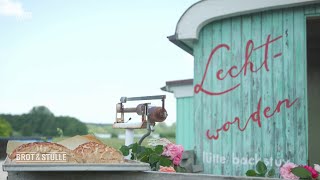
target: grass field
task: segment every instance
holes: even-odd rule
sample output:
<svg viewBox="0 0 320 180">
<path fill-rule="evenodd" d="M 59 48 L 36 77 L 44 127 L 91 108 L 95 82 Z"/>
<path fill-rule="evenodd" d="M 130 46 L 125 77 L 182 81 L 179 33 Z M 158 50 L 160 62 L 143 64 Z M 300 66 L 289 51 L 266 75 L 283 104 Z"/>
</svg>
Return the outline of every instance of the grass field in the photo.
<svg viewBox="0 0 320 180">
<path fill-rule="evenodd" d="M 125 140 L 123 139 L 116 138 L 118 134 L 124 134 L 126 130 L 122 129 L 114 129 L 112 128 L 112 124 L 99 124 L 87 123 L 89 134 L 110 134 L 115 135 L 111 137 L 113 138 L 97 138 L 99 139 L 104 143 L 117 149 L 120 149 L 121 146 L 125 144 Z M 155 134 L 160 134 L 160 137 L 165 137 L 171 141 L 171 142 L 175 143 L 175 124 L 171 126 L 168 126 L 164 123 L 157 123 L 156 127 L 155 128 Z M 144 134 L 147 132 L 146 129 L 138 129 L 133 133 L 138 134 Z M 67 138 L 69 137 L 55 137 L 54 139 L 53 137 L 53 142 L 57 142 Z M 147 146 L 149 137 L 148 139 L 147 137 L 143 142 L 142 144 L 143 146 Z M 138 142 L 139 140 L 137 137 L 134 141 L 134 142 Z"/>
<path fill-rule="evenodd" d="M 112 124 L 99 124 L 87 123 L 88 131 L 88 133 L 93 134 L 111 134 L 113 138 L 114 137 L 115 137 L 119 134 L 124 134 L 126 130 L 122 129 L 116 129 L 112 128 Z M 175 137 L 175 132 L 176 128 L 175 124 L 168 126 L 164 123 L 157 123 L 155 127 L 155 131 L 152 133 L 158 134 L 162 137 L 171 138 L 171 137 Z M 145 129 L 135 129 L 134 133 L 137 134 L 144 134 L 148 131 Z"/>
</svg>

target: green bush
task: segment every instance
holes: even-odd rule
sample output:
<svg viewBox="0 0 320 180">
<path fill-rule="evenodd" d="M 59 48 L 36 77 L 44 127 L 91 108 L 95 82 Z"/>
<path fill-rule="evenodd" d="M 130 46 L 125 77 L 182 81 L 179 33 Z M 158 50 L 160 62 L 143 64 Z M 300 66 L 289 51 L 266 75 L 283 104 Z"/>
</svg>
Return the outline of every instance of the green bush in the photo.
<svg viewBox="0 0 320 180">
<path fill-rule="evenodd" d="M 159 134 L 161 138 L 175 138 L 176 135 L 175 132 L 163 132 Z"/>
<path fill-rule="evenodd" d="M 6 119 L 0 118 L 0 136 L 4 137 L 8 137 L 12 135 L 12 129 L 11 125 L 5 120 Z"/>
<path fill-rule="evenodd" d="M 81 135 L 88 134 L 88 129 L 86 124 L 75 118 L 67 116 L 60 116 L 56 117 L 49 109 L 44 106 L 38 106 L 33 108 L 29 113 L 20 115 L 0 114 L 0 118 L 6 119 L 12 127 L 10 133 L 11 136 L 12 128 L 15 132 L 15 134 L 20 134 L 23 136 L 61 136 L 62 134 L 57 131 L 57 127 L 62 131 L 64 136 L 68 136 Z M 0 128 L 1 134 L 3 132 Z"/>
<path fill-rule="evenodd" d="M 118 136 L 118 134 L 114 132 L 111 133 L 111 138 L 117 138 Z"/>
</svg>

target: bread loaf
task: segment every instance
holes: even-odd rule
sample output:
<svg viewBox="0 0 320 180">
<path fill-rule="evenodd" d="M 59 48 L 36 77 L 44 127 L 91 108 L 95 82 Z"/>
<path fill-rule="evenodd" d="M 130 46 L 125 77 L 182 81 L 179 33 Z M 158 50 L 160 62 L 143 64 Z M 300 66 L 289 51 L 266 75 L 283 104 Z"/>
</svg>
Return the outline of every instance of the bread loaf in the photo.
<svg viewBox="0 0 320 180">
<path fill-rule="evenodd" d="M 61 145 L 56 143 L 44 142 L 35 142 L 31 143 L 23 144 L 16 148 L 9 156 L 11 160 L 15 161 L 17 157 L 17 155 L 22 154 L 35 154 L 33 155 L 31 160 L 30 158 L 25 161 L 30 163 L 34 162 L 38 162 L 42 161 L 47 162 L 51 159 L 46 158 L 42 158 L 43 153 L 44 154 L 54 154 L 54 153 L 63 155 L 65 159 L 64 158 L 63 162 L 77 162 L 72 151 L 65 147 Z M 51 161 L 56 161 L 56 159 Z"/>
<path fill-rule="evenodd" d="M 95 142 L 87 142 L 77 147 L 73 152 L 74 153 L 77 160 L 77 161 L 81 161 L 81 159 L 83 163 L 123 163 L 124 159 L 123 155 L 119 151 L 112 147 L 107 146 L 103 144 Z"/>
<path fill-rule="evenodd" d="M 56 161 L 57 158 L 52 160 L 47 158 L 42 159 L 38 159 L 32 160 L 28 159 L 27 163 L 38 162 L 36 163 L 43 162 L 52 162 L 83 163 L 124 163 L 124 158 L 121 152 L 112 147 L 104 145 L 104 144 L 92 135 L 87 135 L 85 136 L 77 136 L 64 140 L 61 144 L 48 142 L 38 142 L 23 144 L 14 149 L 14 150 L 8 157 L 14 162 L 18 162 L 16 158 L 17 158 L 17 154 L 22 154 L 30 156 L 30 154 L 43 155 L 49 154 L 48 157 L 52 154 L 65 154 L 64 156 L 66 160 L 64 161 Z M 20 155 L 18 159 L 19 160 Z"/>
</svg>

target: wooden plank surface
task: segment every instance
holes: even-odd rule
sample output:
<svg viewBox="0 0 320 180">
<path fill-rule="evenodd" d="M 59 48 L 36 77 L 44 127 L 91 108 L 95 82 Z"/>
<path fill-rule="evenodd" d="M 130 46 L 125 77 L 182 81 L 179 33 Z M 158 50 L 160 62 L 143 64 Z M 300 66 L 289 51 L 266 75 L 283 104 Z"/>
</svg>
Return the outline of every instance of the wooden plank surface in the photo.
<svg viewBox="0 0 320 180">
<path fill-rule="evenodd" d="M 201 133 L 201 134 L 205 134 L 207 127 L 211 127 L 216 124 L 216 108 L 212 106 L 212 102 L 210 100 L 211 97 L 204 96 L 202 107 L 203 119 L 203 129 Z M 213 47 L 213 41 L 215 41 L 215 39 L 213 39 L 213 30 L 212 26 L 207 26 L 205 27 L 204 28 L 203 36 L 205 40 L 204 42 L 203 40 L 203 49 L 204 57 L 209 57 L 210 54 Z M 212 148 L 212 141 L 208 141 L 208 139 L 204 138 L 202 139 L 203 145 L 203 151 L 206 153 L 211 153 L 206 155 L 206 161 L 209 162 L 204 168 L 206 172 L 213 173 L 213 169 L 214 163 L 212 163 L 212 153 L 214 153 L 214 151 Z M 214 83 L 214 82 L 210 81 L 210 79 L 205 79 L 204 81 L 203 88 L 207 89 L 211 89 Z M 208 64 L 207 77 L 211 77 L 213 72 L 212 73 L 214 67 L 212 63 Z M 207 119 L 209 119 L 212 118 L 211 122 Z M 218 60 L 218 58 L 214 57 L 215 58 Z M 206 63 L 207 61 L 203 62 Z M 214 168 L 217 169 L 219 168 Z"/>
<path fill-rule="evenodd" d="M 253 104 L 252 107 L 252 112 L 256 111 L 259 100 L 262 96 L 262 94 L 261 90 L 263 86 L 262 79 L 262 71 L 261 71 L 253 75 L 252 73 L 252 88 L 251 96 L 252 94 L 252 99 L 251 103 Z M 258 127 L 256 123 L 251 123 L 252 130 L 251 135 L 251 137 L 255 137 L 256 138 L 251 138 L 252 143 L 252 147 L 254 151 L 255 152 L 251 155 L 256 155 L 260 157 L 262 156 L 263 145 L 264 139 L 263 132 L 259 126 Z M 263 26 L 262 25 L 262 17 L 261 12 L 257 14 L 252 16 L 252 40 L 258 45 L 263 44 L 261 34 Z M 263 53 L 262 49 L 258 49 L 260 50 L 257 50 L 253 53 L 252 58 L 256 63 L 257 65 L 254 67 L 256 68 L 263 63 Z M 251 166 L 252 168 L 252 163 Z"/>
<path fill-rule="evenodd" d="M 197 164 L 206 164 L 204 159 L 203 156 L 203 145 L 202 141 L 204 137 L 203 130 L 203 121 L 204 121 L 202 117 L 202 103 L 204 95 L 201 93 L 195 93 L 194 96 L 194 121 L 196 121 L 195 126 L 195 142 L 196 146 L 195 149 L 197 158 L 196 161 Z M 203 74 L 205 68 L 201 63 L 205 57 L 204 58 L 203 51 L 203 46 L 202 42 L 204 41 L 203 35 L 203 31 L 202 30 L 199 34 L 199 41 L 196 41 L 194 45 L 194 85 L 198 84 L 196 83 L 201 83 L 202 79 L 202 72 Z M 186 139 L 187 139 L 192 137 L 187 136 Z"/>
<path fill-rule="evenodd" d="M 240 99 L 241 105 L 239 106 L 241 109 L 241 113 L 239 114 L 242 121 L 242 127 L 246 126 L 246 121 L 250 116 L 252 112 L 253 112 L 251 107 L 257 102 L 253 103 L 252 103 L 251 99 L 252 87 L 252 77 L 254 73 L 249 72 L 251 71 L 247 67 L 247 74 L 242 73 L 240 76 L 241 76 L 241 90 Z M 247 42 L 252 39 L 252 15 L 242 16 L 241 45 L 242 43 L 241 51 L 242 53 L 241 64 L 244 64 L 246 51 Z M 252 148 L 245 148 L 248 147 L 252 147 L 252 140 L 251 142 L 252 137 L 251 134 L 252 128 L 251 124 L 247 126 L 246 130 L 242 132 L 241 144 L 240 145 L 242 151 L 241 152 L 241 157 L 245 158 L 249 158 L 253 153 L 254 155 L 254 149 Z M 248 164 L 250 163 L 243 163 L 240 170 L 241 172 L 245 172 L 246 170 L 251 169 L 251 165 Z M 255 63 L 256 59 L 253 59 L 251 56 L 249 60 Z"/>
<path fill-rule="evenodd" d="M 306 143 L 308 135 L 307 126 L 307 120 L 306 115 L 307 111 L 306 109 L 307 101 L 305 96 L 307 87 L 306 78 L 306 60 L 307 62 L 306 55 L 306 21 L 304 15 L 304 11 L 303 7 L 295 8 L 294 15 L 294 31 L 299 33 L 294 33 L 294 62 L 295 70 L 294 74 L 295 84 L 295 88 L 293 88 L 294 96 L 299 98 L 299 100 L 294 108 L 294 113 L 296 122 L 295 126 L 296 130 L 296 141 L 295 148 L 297 153 L 295 162 L 299 164 L 307 164 L 307 152 L 308 152 L 306 148 L 308 144 Z"/>
<path fill-rule="evenodd" d="M 283 28 L 284 32 L 283 47 L 284 69 L 285 70 L 289 68 L 287 67 L 291 67 L 291 70 L 287 71 L 284 75 L 284 95 L 286 98 L 293 99 L 294 97 L 292 89 L 292 85 L 294 83 L 293 78 L 294 71 L 293 66 L 293 52 L 294 32 L 294 28 L 293 24 L 294 20 L 293 13 L 293 9 L 289 9 L 283 11 L 284 17 Z M 293 163 L 295 159 L 294 157 L 295 151 L 294 145 L 295 141 L 294 136 L 295 129 L 293 128 L 295 125 L 294 118 L 294 114 L 293 116 L 294 110 L 292 109 L 287 109 L 285 112 L 285 121 L 284 125 L 286 145 L 285 158 Z"/>
<path fill-rule="evenodd" d="M 213 96 L 209 98 L 208 97 L 209 105 L 207 111 L 208 116 L 206 121 L 210 121 L 210 117 L 214 118 L 211 124 L 211 129 L 216 129 L 220 127 L 223 120 L 222 121 L 223 116 L 222 109 L 223 97 L 219 98 L 217 96 Z M 222 146 L 221 141 L 213 141 L 209 140 L 210 144 L 210 152 L 212 152 L 212 161 L 215 161 L 211 167 L 211 172 L 214 174 L 221 174 L 221 163 L 215 158 L 215 155 L 219 154 L 223 155 L 221 153 Z M 222 33 L 222 26 L 221 21 L 218 21 L 213 23 L 211 27 L 212 29 L 211 40 L 212 38 L 211 47 L 210 51 L 211 50 L 215 47 L 222 43 L 221 39 Z M 228 52 L 224 50 L 221 50 L 214 55 L 210 64 L 210 73 L 207 75 L 210 77 L 215 77 L 215 72 L 216 72 L 221 68 L 223 63 L 222 60 L 222 53 Z M 216 89 L 220 90 L 224 84 L 215 79 L 211 79 L 211 78 L 207 81 L 211 82 L 210 89 Z"/>
<path fill-rule="evenodd" d="M 314 5 L 311 5 L 304 7 L 304 14 L 307 15 L 311 15 L 316 13 L 316 6 Z"/>
<path fill-rule="evenodd" d="M 231 52 L 233 56 L 233 63 L 230 64 L 234 65 L 238 67 L 241 67 L 242 63 L 242 48 L 241 41 L 242 43 L 241 36 L 241 29 L 242 24 L 241 17 L 234 17 L 236 18 L 232 18 L 232 31 L 231 29 L 232 35 L 231 33 L 232 39 L 232 45 L 231 43 L 232 50 Z M 233 137 L 232 148 L 233 150 L 232 159 L 229 164 L 233 166 L 233 172 L 231 172 L 235 175 L 242 175 L 243 172 L 241 172 L 241 166 L 237 158 L 241 157 L 242 151 L 240 147 L 243 142 L 242 141 L 242 132 L 238 131 L 240 130 L 234 126 L 233 127 L 231 126 L 230 128 L 232 132 L 232 139 Z M 233 122 L 234 118 L 241 115 L 241 111 L 242 103 L 240 98 L 241 96 L 241 89 L 239 88 L 229 93 L 233 97 L 231 101 L 227 102 L 233 107 L 230 121 Z M 233 79 L 233 86 L 236 84 L 241 83 L 241 78 L 239 77 Z M 221 135 L 225 136 L 229 131 L 225 132 L 222 132 Z M 226 143 L 230 143 L 228 142 L 223 142 Z"/>
<path fill-rule="evenodd" d="M 284 150 L 285 143 L 285 139 L 283 128 L 285 121 L 285 111 L 281 111 L 278 115 L 279 117 L 272 122 L 274 130 L 273 131 L 274 136 L 273 137 L 273 147 L 274 145 L 272 157 L 274 157 L 274 161 L 272 163 L 272 167 L 276 169 L 283 163 L 281 160 L 284 156 L 285 148 Z M 273 85 L 273 107 L 276 107 L 276 100 L 280 100 L 285 99 L 283 90 L 284 88 L 284 74 L 285 72 L 283 55 L 275 58 L 271 57 L 273 73 L 272 79 Z M 283 12 L 282 10 L 272 12 L 272 23 L 273 31 L 272 33 L 274 37 L 277 36 L 283 36 Z M 279 53 L 283 53 L 283 37 L 282 37 L 280 42 L 275 43 L 272 47 L 272 56 Z"/>
<path fill-rule="evenodd" d="M 232 133 L 229 133 L 222 136 L 222 140 L 220 143 L 221 151 L 220 149 L 221 155 L 225 157 L 225 162 L 221 164 L 221 174 L 231 173 L 233 169 L 233 166 L 228 165 L 232 160 L 232 154 L 233 150 L 232 145 L 233 142 Z M 220 106 L 222 107 L 221 112 L 221 119 L 220 124 L 227 120 L 231 120 L 233 118 L 232 115 L 232 111 L 233 107 L 231 103 L 232 101 L 232 97 L 230 94 L 225 96 L 224 100 L 221 101 L 222 105 Z M 232 28 L 232 23 L 231 19 L 227 19 L 223 21 L 222 22 L 222 38 L 221 42 L 227 44 L 231 44 L 232 36 L 231 30 Z M 222 61 L 222 65 L 221 67 L 222 69 L 226 69 L 230 68 L 232 63 L 233 63 L 232 58 L 232 54 L 230 53 L 222 53 L 221 57 Z M 222 89 L 227 89 L 227 88 L 232 86 L 233 84 L 233 79 L 232 79 L 222 84 Z M 221 143 L 224 141 L 228 142 L 230 143 Z"/>
<path fill-rule="evenodd" d="M 262 96 L 262 107 L 271 107 L 272 111 L 275 108 L 273 94 L 274 96 L 273 88 L 274 82 L 272 82 L 272 78 L 274 71 L 272 66 L 273 62 L 272 63 L 271 57 L 273 56 L 272 51 L 266 51 L 264 47 L 261 59 L 267 58 L 269 68 L 269 72 L 265 68 L 261 70 L 262 72 L 262 88 L 260 89 Z M 273 130 L 274 128 L 273 124 L 276 120 L 276 116 L 269 118 L 263 117 L 261 124 L 261 130 L 263 131 L 262 135 L 263 139 L 262 148 L 262 158 L 268 159 L 273 156 L 274 140 L 274 134 Z M 262 43 L 266 43 L 267 38 L 270 34 L 270 39 L 274 39 L 278 36 L 272 33 L 273 26 L 272 25 L 272 20 L 273 16 L 271 11 L 267 11 L 262 13 L 262 26 L 263 26 L 261 34 L 262 39 Z M 269 167 L 269 162 L 265 162 Z M 267 57 L 264 57 L 266 53 Z"/>
<path fill-rule="evenodd" d="M 184 97 L 182 98 L 177 98 L 177 111 L 176 132 L 176 144 L 180 144 L 183 145 L 184 149 L 187 150 L 194 150 L 194 145 L 195 147 L 194 141 L 195 135 L 194 131 L 195 125 L 194 127 L 193 106 L 193 97 Z"/>
<path fill-rule="evenodd" d="M 316 5 L 315 13 L 316 12 L 318 14 L 320 14 L 320 5 Z"/>
<path fill-rule="evenodd" d="M 307 157 L 307 129 L 306 58 L 305 33 L 305 19 L 307 15 L 318 13 L 319 5 L 296 8 L 289 8 L 271 11 L 267 11 L 239 17 L 235 17 L 214 22 L 207 25 L 200 31 L 199 41 L 195 42 L 194 54 L 195 58 L 195 85 L 200 84 L 203 78 L 207 64 L 209 69 L 207 73 L 202 88 L 211 92 L 220 92 L 240 83 L 241 85 L 235 89 L 224 94 L 214 95 L 203 92 L 196 92 L 194 102 L 195 116 L 195 135 L 196 153 L 202 160 L 204 152 L 210 156 L 204 163 L 206 173 L 237 175 L 244 175 L 245 171 L 254 167 L 253 162 L 256 163 L 260 159 L 265 160 L 269 167 L 275 167 L 278 171 L 278 166 L 283 162 L 288 160 L 300 164 L 306 163 Z M 258 72 L 251 72 L 250 65 L 243 66 L 246 60 L 246 50 L 249 40 L 253 42 L 252 46 L 256 48 L 261 45 L 261 48 L 254 49 L 249 59 L 254 64 L 252 69 L 256 70 L 261 67 Z M 229 45 L 230 49 L 221 48 L 214 55 L 208 65 L 208 58 L 213 49 L 221 43 Z M 214 154 L 226 158 L 226 163 L 220 163 L 214 162 Z M 254 121 L 254 114 L 260 106 L 260 122 Z M 225 76 L 222 81 L 217 78 L 218 69 L 224 69 L 220 76 Z M 285 101 L 292 103 L 296 98 L 300 98 L 288 108 Z M 230 73 L 237 76 L 231 77 L 228 71 L 231 67 L 236 67 Z M 214 135 L 218 138 L 209 138 L 206 134 L 208 129 L 210 137 Z M 268 66 L 263 64 L 267 55 Z M 269 37 L 268 52 L 266 46 Z"/>
</svg>

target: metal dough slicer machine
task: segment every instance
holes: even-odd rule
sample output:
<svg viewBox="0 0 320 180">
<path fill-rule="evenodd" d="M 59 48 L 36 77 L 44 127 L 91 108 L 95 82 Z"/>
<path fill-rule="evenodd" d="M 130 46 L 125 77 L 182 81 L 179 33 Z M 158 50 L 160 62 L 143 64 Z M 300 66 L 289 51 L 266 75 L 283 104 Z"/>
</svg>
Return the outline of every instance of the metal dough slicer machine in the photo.
<svg viewBox="0 0 320 180">
<path fill-rule="evenodd" d="M 156 96 L 131 97 L 120 97 L 120 103 L 116 104 L 116 120 L 114 124 L 113 123 L 113 128 L 118 129 L 125 129 L 125 145 L 129 145 L 134 143 L 134 129 L 147 129 L 147 133 L 143 135 L 139 141 L 140 146 L 142 141 L 147 137 L 154 131 L 154 127 L 157 122 L 163 122 L 167 117 L 167 112 L 165 109 L 165 101 L 166 95 L 158 95 Z M 162 100 L 162 106 L 151 106 L 151 103 L 143 103 L 139 104 L 135 107 L 124 107 L 124 104 L 129 101 L 145 101 L 148 100 Z M 132 119 L 130 118 L 125 122 L 125 113 L 135 113 L 141 116 L 141 121 L 132 123 L 128 121 Z"/>
</svg>

